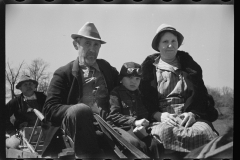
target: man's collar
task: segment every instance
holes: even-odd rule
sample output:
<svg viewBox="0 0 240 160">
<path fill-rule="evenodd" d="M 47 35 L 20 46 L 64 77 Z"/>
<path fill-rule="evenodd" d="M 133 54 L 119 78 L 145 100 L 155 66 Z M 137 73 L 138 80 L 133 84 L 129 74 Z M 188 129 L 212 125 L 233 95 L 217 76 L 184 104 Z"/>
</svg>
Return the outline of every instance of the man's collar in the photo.
<svg viewBox="0 0 240 160">
<path fill-rule="evenodd" d="M 91 67 L 95 68 L 96 70 L 100 71 L 99 67 L 96 61 Z M 89 67 L 84 64 L 79 62 L 79 66 L 82 68 L 84 68 Z"/>
<path fill-rule="evenodd" d="M 79 61 L 79 57 L 77 57 L 77 59 L 73 62 L 72 73 L 73 75 L 77 77 L 79 73 L 79 68 L 81 67 Z M 97 70 L 100 71 L 99 67 L 97 63 L 97 60 L 92 67 L 93 67 Z"/>
<path fill-rule="evenodd" d="M 77 56 L 77 59 L 73 62 L 72 73 L 76 78 L 78 76 L 79 66 L 79 60 Z"/>
</svg>

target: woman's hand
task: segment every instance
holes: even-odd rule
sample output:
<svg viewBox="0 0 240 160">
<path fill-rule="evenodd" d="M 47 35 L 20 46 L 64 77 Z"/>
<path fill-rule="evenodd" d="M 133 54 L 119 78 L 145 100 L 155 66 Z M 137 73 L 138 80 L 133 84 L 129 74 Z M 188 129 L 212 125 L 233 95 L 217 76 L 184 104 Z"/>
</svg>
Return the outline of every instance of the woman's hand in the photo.
<svg viewBox="0 0 240 160">
<path fill-rule="evenodd" d="M 195 115 L 191 112 L 184 112 L 186 113 L 182 113 L 180 116 L 180 117 L 184 117 L 182 123 L 179 125 L 186 127 L 190 127 L 192 124 L 196 122 Z"/>
<path fill-rule="evenodd" d="M 167 112 L 163 112 L 161 115 L 161 122 L 163 122 L 169 124 L 171 126 L 176 126 L 177 124 L 177 119 L 174 117 L 178 116 L 175 114 L 171 114 Z"/>
<path fill-rule="evenodd" d="M 135 122 L 135 126 L 138 127 L 142 126 L 146 127 L 149 126 L 149 121 L 147 119 L 143 118 L 144 119 L 136 120 Z"/>
</svg>

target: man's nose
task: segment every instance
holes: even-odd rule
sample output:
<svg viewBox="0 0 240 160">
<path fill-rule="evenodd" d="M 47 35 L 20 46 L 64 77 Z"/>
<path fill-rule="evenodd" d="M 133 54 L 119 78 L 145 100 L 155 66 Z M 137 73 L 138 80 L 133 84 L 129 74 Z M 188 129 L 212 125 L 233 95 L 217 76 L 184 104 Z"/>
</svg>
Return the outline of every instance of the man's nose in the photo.
<svg viewBox="0 0 240 160">
<path fill-rule="evenodd" d="M 90 51 L 95 52 L 96 50 L 97 49 L 93 46 L 95 45 L 91 45 L 90 47 Z"/>
</svg>

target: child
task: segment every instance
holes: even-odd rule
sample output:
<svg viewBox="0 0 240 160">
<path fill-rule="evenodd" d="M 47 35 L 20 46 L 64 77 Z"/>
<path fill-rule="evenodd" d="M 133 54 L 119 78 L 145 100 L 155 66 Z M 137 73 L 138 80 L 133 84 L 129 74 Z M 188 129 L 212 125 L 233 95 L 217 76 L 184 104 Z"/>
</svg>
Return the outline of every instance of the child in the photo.
<svg viewBox="0 0 240 160">
<path fill-rule="evenodd" d="M 141 150 L 149 156 L 149 154 L 156 156 L 157 149 L 155 148 L 158 145 L 147 132 L 145 128 L 149 126 L 149 119 L 148 121 L 149 114 L 147 110 L 144 106 L 141 99 L 141 94 L 138 88 L 140 84 L 142 72 L 139 64 L 132 62 L 125 62 L 122 67 L 119 76 L 119 78 L 121 85 L 113 89 L 110 95 L 110 112 L 106 120 L 112 125 L 114 129 L 118 131 L 122 136 L 124 138 L 130 143 Z"/>
</svg>

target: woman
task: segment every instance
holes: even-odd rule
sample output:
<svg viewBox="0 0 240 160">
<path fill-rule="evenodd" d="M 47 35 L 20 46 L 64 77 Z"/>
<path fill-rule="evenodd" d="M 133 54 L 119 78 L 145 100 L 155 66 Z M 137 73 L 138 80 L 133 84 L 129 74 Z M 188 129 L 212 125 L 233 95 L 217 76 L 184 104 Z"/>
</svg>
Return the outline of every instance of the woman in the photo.
<svg viewBox="0 0 240 160">
<path fill-rule="evenodd" d="M 144 97 L 144 102 L 146 107 L 153 112 L 152 118 L 160 122 L 159 124 L 152 127 L 152 135 L 154 136 L 163 143 L 164 148 L 167 149 L 180 152 L 188 152 L 200 146 L 205 144 L 217 136 L 217 133 L 211 122 L 215 121 L 218 117 L 218 113 L 214 106 L 214 101 L 211 95 L 209 95 L 202 79 L 202 69 L 187 52 L 177 50 L 182 44 L 184 36 L 173 27 L 167 24 L 163 24 L 158 27 L 155 37 L 154 36 L 152 43 L 152 48 L 159 52 L 148 56 L 142 64 L 143 75 L 140 89 Z"/>
</svg>

